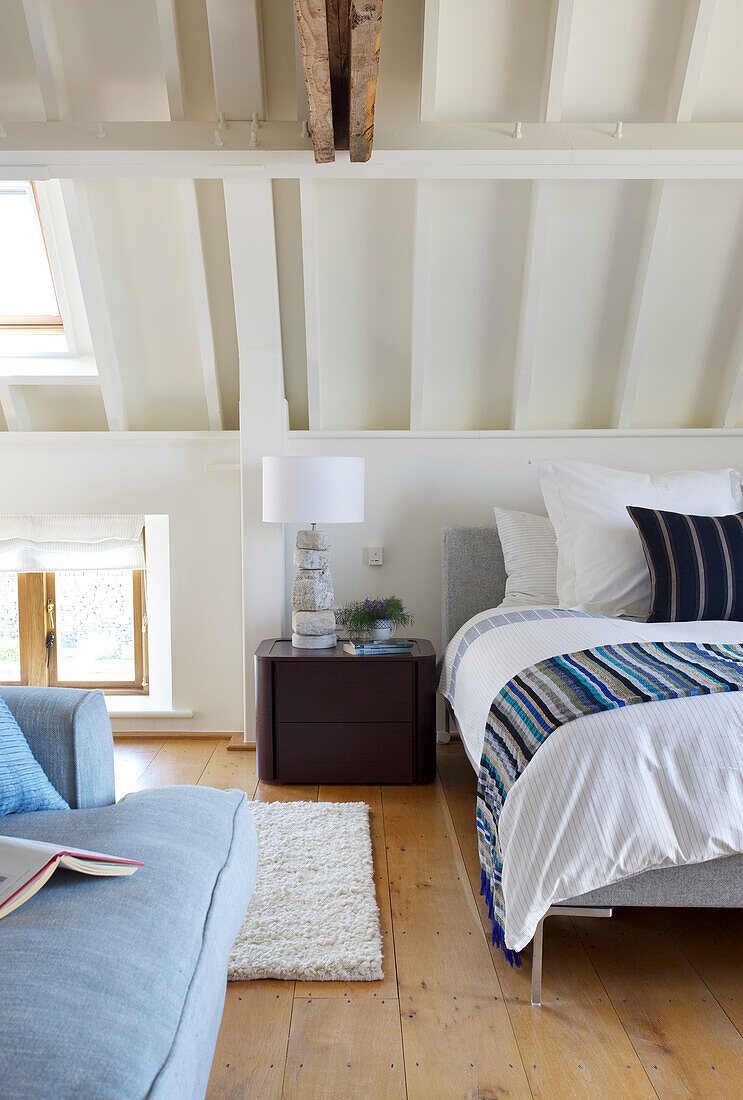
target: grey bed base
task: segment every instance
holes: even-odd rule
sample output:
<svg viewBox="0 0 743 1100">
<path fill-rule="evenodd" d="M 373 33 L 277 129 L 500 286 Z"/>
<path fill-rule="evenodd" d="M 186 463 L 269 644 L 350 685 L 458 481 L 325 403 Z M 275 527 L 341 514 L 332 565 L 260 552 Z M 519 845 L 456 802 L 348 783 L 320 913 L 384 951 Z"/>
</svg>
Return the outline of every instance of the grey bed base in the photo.
<svg viewBox="0 0 743 1100">
<path fill-rule="evenodd" d="M 613 906 L 669 907 L 743 907 L 743 855 L 734 855 L 692 865 L 651 870 L 569 900 L 551 908 L 547 915 L 572 915 L 609 916 Z M 501 545 L 495 525 L 453 525 L 442 529 L 442 624 L 444 649 L 462 625 L 476 613 L 501 604 L 504 595 L 506 576 Z M 540 1004 L 543 921 L 534 937 L 532 980 L 532 1003 Z"/>
</svg>

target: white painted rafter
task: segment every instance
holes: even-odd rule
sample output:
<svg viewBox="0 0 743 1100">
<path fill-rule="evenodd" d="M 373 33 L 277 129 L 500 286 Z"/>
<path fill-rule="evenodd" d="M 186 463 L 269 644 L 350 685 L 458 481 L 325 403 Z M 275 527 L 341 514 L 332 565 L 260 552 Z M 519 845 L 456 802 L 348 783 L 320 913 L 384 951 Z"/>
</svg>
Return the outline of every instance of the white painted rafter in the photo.
<svg viewBox="0 0 743 1100">
<path fill-rule="evenodd" d="M 240 366 L 240 456 L 242 511 L 244 706 L 244 737 L 251 742 L 255 732 L 253 651 L 261 637 L 286 636 L 284 541 L 281 525 L 257 522 L 261 512 L 261 456 L 281 453 L 285 409 L 278 277 L 272 187 L 270 180 L 228 180 L 224 189 Z"/>
<path fill-rule="evenodd" d="M 309 430 L 320 430 L 322 426 L 320 367 L 320 332 L 319 281 L 317 263 L 317 237 L 314 181 L 310 180 L 300 180 L 300 203 L 306 344 L 308 410 Z"/>
<path fill-rule="evenodd" d="M 536 181 L 532 185 L 532 189 L 526 241 L 516 353 L 516 366 L 514 379 L 512 425 L 514 429 L 521 430 L 527 427 L 540 303 L 549 213 L 549 195 L 544 185 Z"/>
<path fill-rule="evenodd" d="M 424 7 L 423 49 L 422 54 L 420 111 L 421 121 L 431 121 L 435 118 L 436 98 L 436 85 L 438 58 L 438 51 L 440 16 L 440 5 L 439 0 L 425 0 Z"/>
<path fill-rule="evenodd" d="M 127 419 L 119 365 L 110 317 L 108 300 L 100 263 L 86 187 L 84 181 L 64 180 L 60 184 L 88 321 L 109 430 L 127 430 Z"/>
<path fill-rule="evenodd" d="M 87 178 L 247 178 L 299 178 L 482 179 L 743 179 L 743 122 L 624 124 L 623 141 L 614 140 L 614 124 L 524 123 L 521 141 L 515 141 L 507 128 L 448 123 L 414 123 L 375 127 L 375 155 L 363 166 L 338 158 L 333 166 L 316 164 L 300 122 L 269 122 L 259 126 L 257 147 L 250 148 L 250 123 L 232 123 L 222 132 L 223 148 L 215 148 L 214 123 L 168 122 L 106 123 L 104 137 L 97 136 L 95 124 L 4 123 L 7 134 L 0 142 L 0 179 Z"/>
<path fill-rule="evenodd" d="M 18 387 L 2 382 L 0 386 L 0 403 L 8 430 L 12 432 L 21 431 L 32 431 L 32 425 L 27 403 L 24 395 Z"/>
<path fill-rule="evenodd" d="M 261 120 L 265 118 L 265 95 L 262 36 L 259 0 L 206 0 L 211 54 L 217 112 L 222 113 L 228 121 L 250 120 L 255 112 Z"/>
<path fill-rule="evenodd" d="M 612 426 L 622 429 L 628 428 L 631 424 L 640 375 L 640 341 L 647 309 L 646 289 L 650 273 L 657 256 L 657 245 L 660 237 L 659 228 L 661 224 L 665 186 L 663 181 L 655 181 L 651 185 L 640 244 L 618 367 Z"/>
<path fill-rule="evenodd" d="M 573 16 L 574 0 L 553 0 L 549 39 L 548 63 L 546 67 L 544 95 L 544 118 L 546 122 L 558 122 L 562 116 L 564 93 L 569 47 Z"/>
<path fill-rule="evenodd" d="M 687 8 L 684 17 L 675 67 L 669 97 L 667 116 L 670 122 L 691 122 L 715 4 L 715 0 L 687 0 Z"/>
<path fill-rule="evenodd" d="M 48 122 L 68 121 L 70 116 L 69 101 L 60 48 L 50 0 L 23 0 L 23 7 L 46 118 Z"/>
<path fill-rule="evenodd" d="M 432 180 L 420 180 L 416 182 L 415 205 L 415 235 L 414 239 L 411 356 L 410 417 L 410 431 L 417 431 L 422 429 L 428 305 L 429 273 L 430 216 Z"/>
<path fill-rule="evenodd" d="M 212 315 L 210 305 L 195 180 L 182 180 L 180 186 L 183 218 L 191 284 L 194 302 L 197 329 L 209 424 L 210 430 L 221 430 L 223 426 L 217 366 L 217 359 Z"/>
<path fill-rule="evenodd" d="M 719 407 L 719 422 L 723 428 L 735 428 L 743 405 L 743 306 L 739 313 L 728 354 L 726 366 L 722 377 Z"/>
<path fill-rule="evenodd" d="M 174 0 L 156 0 L 156 10 L 164 65 L 170 121 L 181 121 L 185 119 L 182 70 L 176 12 Z"/>
</svg>

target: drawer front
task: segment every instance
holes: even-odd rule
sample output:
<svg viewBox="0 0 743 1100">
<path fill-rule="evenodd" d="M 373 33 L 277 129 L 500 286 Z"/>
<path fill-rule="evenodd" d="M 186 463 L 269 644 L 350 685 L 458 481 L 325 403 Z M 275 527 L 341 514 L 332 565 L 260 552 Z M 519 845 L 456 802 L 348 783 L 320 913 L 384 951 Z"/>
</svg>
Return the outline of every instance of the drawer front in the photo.
<svg viewBox="0 0 743 1100">
<path fill-rule="evenodd" d="M 278 723 L 337 722 L 410 722 L 413 716 L 414 661 L 406 660 L 356 657 L 347 660 L 339 659 L 276 662 L 276 715 Z"/>
<path fill-rule="evenodd" d="M 277 728 L 277 778 L 280 783 L 412 783 L 414 778 L 413 728 L 409 723 L 366 723 L 344 724 L 282 723 Z"/>
</svg>

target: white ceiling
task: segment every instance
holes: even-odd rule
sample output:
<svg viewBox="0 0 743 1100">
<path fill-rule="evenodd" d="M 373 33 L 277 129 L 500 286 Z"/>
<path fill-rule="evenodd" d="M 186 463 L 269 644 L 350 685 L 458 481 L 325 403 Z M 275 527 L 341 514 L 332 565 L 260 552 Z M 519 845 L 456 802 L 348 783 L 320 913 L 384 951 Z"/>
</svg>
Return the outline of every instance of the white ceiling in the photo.
<svg viewBox="0 0 743 1100">
<path fill-rule="evenodd" d="M 273 183 L 286 392 L 294 428 L 476 430 L 507 428 L 706 427 L 743 425 L 743 409 L 736 407 L 743 335 L 743 184 L 735 181 L 645 181 L 329 180 Z M 379 127 L 422 120 L 512 125 L 545 120 L 594 123 L 743 121 L 743 0 L 426 0 L 390 0 L 384 11 L 377 109 Z M 68 378 L 56 384 L 0 376 L 0 430 L 235 428 L 238 420 L 237 347 L 222 182 L 129 178 L 46 185 L 81 331 L 77 352 L 98 362 L 100 385 Z M 238 0 L 0 0 L 0 124 L 51 119 L 97 125 L 120 121 L 216 121 L 221 106 L 229 120 L 258 113 L 271 121 L 303 119 L 306 107 L 297 61 L 293 0 Z"/>
</svg>

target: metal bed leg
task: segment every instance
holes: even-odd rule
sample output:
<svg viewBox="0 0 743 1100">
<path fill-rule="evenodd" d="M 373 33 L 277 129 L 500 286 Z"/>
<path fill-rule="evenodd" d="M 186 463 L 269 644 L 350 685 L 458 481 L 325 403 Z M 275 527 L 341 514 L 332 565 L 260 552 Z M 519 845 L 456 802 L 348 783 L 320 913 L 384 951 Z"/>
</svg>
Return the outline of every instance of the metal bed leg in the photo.
<svg viewBox="0 0 743 1100">
<path fill-rule="evenodd" d="M 451 738 L 451 710 L 448 701 L 445 704 L 445 730 L 437 732 L 436 739 L 438 744 L 446 744 L 450 742 Z"/>
<path fill-rule="evenodd" d="M 539 922 L 536 929 L 533 940 L 532 968 L 531 977 L 531 1002 L 533 1006 L 541 1006 L 542 971 L 543 967 L 543 954 L 544 920 L 547 918 L 543 918 Z"/>
<path fill-rule="evenodd" d="M 553 915 L 593 917 L 607 918 L 612 916 L 613 909 L 606 907 L 552 906 L 548 911 L 537 926 L 533 940 L 532 968 L 531 977 L 531 1004 L 536 1007 L 541 1006 L 544 930 L 544 922 L 546 918 Z"/>
</svg>

